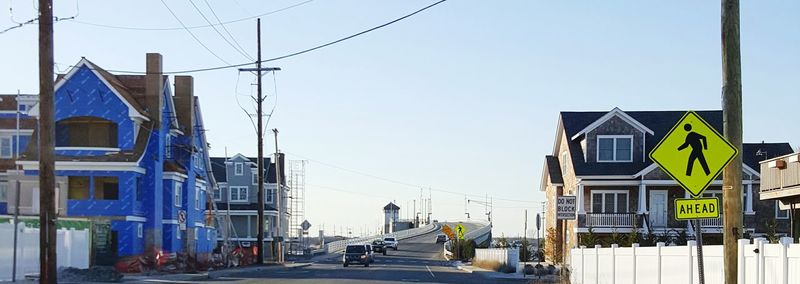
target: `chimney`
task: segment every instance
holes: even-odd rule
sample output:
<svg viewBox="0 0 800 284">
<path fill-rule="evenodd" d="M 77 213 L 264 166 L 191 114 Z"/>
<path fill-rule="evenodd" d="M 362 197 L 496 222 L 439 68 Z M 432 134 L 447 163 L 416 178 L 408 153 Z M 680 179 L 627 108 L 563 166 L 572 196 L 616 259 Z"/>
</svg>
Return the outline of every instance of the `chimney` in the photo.
<svg viewBox="0 0 800 284">
<path fill-rule="evenodd" d="M 177 118 L 181 129 L 184 134 L 190 137 L 192 136 L 193 130 L 195 124 L 193 112 L 194 107 L 193 84 L 193 76 L 175 76 L 175 96 L 173 100 L 175 104 Z"/>
<path fill-rule="evenodd" d="M 145 93 L 146 108 L 151 120 L 154 122 L 154 128 L 159 128 L 162 114 L 162 96 L 164 88 L 162 74 L 162 55 L 158 53 L 147 53 L 146 56 Z"/>
</svg>

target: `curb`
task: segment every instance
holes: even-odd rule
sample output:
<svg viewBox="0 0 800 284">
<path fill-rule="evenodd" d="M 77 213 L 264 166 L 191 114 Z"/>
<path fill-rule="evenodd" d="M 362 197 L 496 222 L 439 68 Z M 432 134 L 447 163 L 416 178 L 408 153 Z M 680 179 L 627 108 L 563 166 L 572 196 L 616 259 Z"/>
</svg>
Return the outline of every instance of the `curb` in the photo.
<svg viewBox="0 0 800 284">
<path fill-rule="evenodd" d="M 459 265 L 458 264 L 457 269 L 460 270 L 470 273 L 474 273 L 474 270 L 471 269 L 466 267 L 466 266 Z"/>
</svg>

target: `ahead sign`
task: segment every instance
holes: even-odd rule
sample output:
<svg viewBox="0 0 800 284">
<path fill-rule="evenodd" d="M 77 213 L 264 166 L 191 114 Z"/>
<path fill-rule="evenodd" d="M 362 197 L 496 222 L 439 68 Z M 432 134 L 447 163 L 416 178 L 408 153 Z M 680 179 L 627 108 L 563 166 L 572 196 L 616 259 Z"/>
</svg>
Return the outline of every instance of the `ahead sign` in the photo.
<svg viewBox="0 0 800 284">
<path fill-rule="evenodd" d="M 675 199 L 675 218 L 678 220 L 705 219 L 714 218 L 719 218 L 720 214 L 718 200 L 719 199 L 711 197 L 713 198 L 702 198 L 680 199 Z"/>
<path fill-rule="evenodd" d="M 576 219 L 576 196 L 558 196 L 556 206 L 556 220 L 572 220 Z"/>
</svg>

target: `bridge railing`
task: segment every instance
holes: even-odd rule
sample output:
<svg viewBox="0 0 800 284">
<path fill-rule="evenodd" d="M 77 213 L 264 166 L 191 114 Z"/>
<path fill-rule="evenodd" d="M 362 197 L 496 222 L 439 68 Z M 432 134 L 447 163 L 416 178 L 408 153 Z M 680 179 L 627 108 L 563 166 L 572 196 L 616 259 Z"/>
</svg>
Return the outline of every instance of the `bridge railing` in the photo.
<svg viewBox="0 0 800 284">
<path fill-rule="evenodd" d="M 393 233 L 372 236 L 348 239 L 331 242 L 325 245 L 325 247 L 318 250 L 314 251 L 315 254 L 320 253 L 333 253 L 341 251 L 349 244 L 365 244 L 370 243 L 375 240 L 381 240 L 387 237 L 393 237 L 399 240 L 401 240 L 429 233 L 435 230 L 437 226 L 430 224 L 425 226 L 408 230 L 404 230 Z"/>
<path fill-rule="evenodd" d="M 485 235 L 489 234 L 492 230 L 492 226 L 490 222 L 486 221 L 472 221 L 471 219 L 470 223 L 477 223 L 483 225 L 483 226 L 475 230 L 469 231 L 464 235 L 464 239 L 471 239 L 476 240 Z M 443 244 L 443 253 L 446 259 L 450 259 L 452 256 L 451 247 L 452 249 L 452 244 L 450 240 L 449 240 Z"/>
</svg>

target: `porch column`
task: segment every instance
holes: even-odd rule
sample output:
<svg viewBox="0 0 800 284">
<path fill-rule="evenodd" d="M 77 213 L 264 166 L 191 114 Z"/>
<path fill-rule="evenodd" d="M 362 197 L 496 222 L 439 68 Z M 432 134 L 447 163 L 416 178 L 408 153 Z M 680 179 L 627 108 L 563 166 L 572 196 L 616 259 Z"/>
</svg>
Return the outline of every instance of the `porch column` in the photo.
<svg viewBox="0 0 800 284">
<path fill-rule="evenodd" d="M 639 185 L 639 195 L 638 193 L 639 198 L 637 214 L 641 214 L 648 213 L 647 206 L 646 197 L 647 199 L 646 185 L 642 183 L 642 184 Z"/>
<path fill-rule="evenodd" d="M 745 206 L 745 214 L 750 215 L 754 215 L 755 213 L 753 210 L 753 197 L 752 184 L 752 180 L 751 183 L 747 185 L 746 199 Z"/>
<path fill-rule="evenodd" d="M 576 201 L 577 203 L 577 214 L 585 214 L 584 201 L 584 185 L 582 184 L 578 184 L 577 187 Z"/>
</svg>

